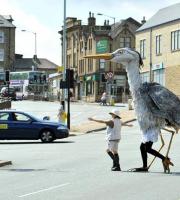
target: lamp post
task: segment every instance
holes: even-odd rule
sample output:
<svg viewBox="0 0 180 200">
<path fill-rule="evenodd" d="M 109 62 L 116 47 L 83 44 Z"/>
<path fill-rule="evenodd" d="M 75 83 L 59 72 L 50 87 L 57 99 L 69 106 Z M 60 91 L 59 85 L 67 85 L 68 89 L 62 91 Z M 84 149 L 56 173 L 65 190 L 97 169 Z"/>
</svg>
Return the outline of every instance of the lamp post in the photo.
<svg viewBox="0 0 180 200">
<path fill-rule="evenodd" d="M 34 46 L 35 44 L 34 51 L 34 55 L 37 55 L 37 33 L 35 32 L 30 31 L 26 30 L 20 30 L 23 32 L 29 32 L 34 34 Z"/>
<path fill-rule="evenodd" d="M 102 13 L 97 13 L 97 15 L 101 16 L 105 16 L 110 18 L 113 19 L 114 25 L 114 30 L 115 28 L 115 17 L 114 17 L 107 15 L 106 15 Z"/>
</svg>

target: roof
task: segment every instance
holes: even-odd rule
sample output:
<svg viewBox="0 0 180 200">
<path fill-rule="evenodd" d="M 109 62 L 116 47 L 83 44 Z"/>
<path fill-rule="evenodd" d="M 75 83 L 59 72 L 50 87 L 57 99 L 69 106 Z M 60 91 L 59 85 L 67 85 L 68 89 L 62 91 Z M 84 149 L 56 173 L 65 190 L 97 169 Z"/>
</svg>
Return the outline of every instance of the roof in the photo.
<svg viewBox="0 0 180 200">
<path fill-rule="evenodd" d="M 38 65 L 37 69 L 52 70 L 56 70 L 58 66 L 57 64 L 56 66 L 56 64 L 52 62 L 47 59 L 43 58 L 37 58 L 37 60 L 35 64 L 34 59 L 30 58 L 19 58 L 21 59 L 16 59 L 14 64 L 14 68 L 17 70 L 25 69 L 28 70 L 32 70 L 32 66 L 36 65 L 37 62 L 38 64 Z"/>
<path fill-rule="evenodd" d="M 0 15 L 0 27 L 10 27 L 15 28 L 15 26 L 8 20 L 12 20 L 13 19 L 7 16 Z"/>
<path fill-rule="evenodd" d="M 112 27 L 111 29 L 110 36 L 113 38 L 117 37 L 118 34 L 124 29 L 126 25 L 128 26 L 128 30 L 132 31 L 131 32 L 131 33 L 135 33 L 135 31 L 142 25 L 139 22 L 134 19 L 130 17 L 129 18 L 120 20 L 121 21 L 117 22 L 110 27 Z M 132 26 L 128 24 L 132 24 L 136 26 Z"/>
<path fill-rule="evenodd" d="M 177 20 L 179 20 L 180 18 L 180 3 L 178 3 L 173 5 L 172 5 L 159 10 L 156 14 L 149 19 L 146 23 L 137 30 L 137 32 L 141 31 L 154 27 L 170 22 Z"/>
</svg>

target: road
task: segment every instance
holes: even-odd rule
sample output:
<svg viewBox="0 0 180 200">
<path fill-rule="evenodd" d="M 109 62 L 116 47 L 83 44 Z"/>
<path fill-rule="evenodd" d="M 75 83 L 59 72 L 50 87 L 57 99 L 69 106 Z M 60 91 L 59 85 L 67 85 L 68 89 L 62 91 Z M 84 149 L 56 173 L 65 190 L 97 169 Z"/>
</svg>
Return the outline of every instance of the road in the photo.
<svg viewBox="0 0 180 200">
<path fill-rule="evenodd" d="M 0 199 L 5 200 L 85 200 L 90 200 L 94 199 L 103 200 L 132 200 L 136 199 L 141 200 L 180 200 L 179 186 L 180 166 L 180 150 L 178 147 L 180 144 L 180 139 L 179 135 L 175 136 L 170 154 L 170 156 L 175 165 L 171 170 L 171 174 L 164 174 L 161 161 L 157 159 L 148 173 L 138 173 L 126 172 L 129 168 L 141 166 L 141 160 L 139 146 L 141 137 L 137 123 L 136 121 L 133 127 L 123 127 L 122 132 L 122 139 L 119 150 L 122 172 L 112 172 L 110 169 L 112 164 L 110 158 L 105 154 L 106 144 L 104 131 L 78 136 L 70 137 L 62 140 L 58 140 L 51 144 L 43 144 L 38 141 L 25 141 L 21 142 L 17 141 L 0 141 L 1 160 L 12 160 L 13 165 L 0 168 L 1 177 L 0 180 Z M 169 134 L 164 134 L 166 144 L 169 139 Z M 159 142 L 153 147 L 157 149 L 160 145 Z M 150 156 L 149 161 L 153 158 Z M 163 153 L 165 153 L 165 147 Z"/>
<path fill-rule="evenodd" d="M 76 125 L 80 123 L 84 122 L 88 120 L 88 117 L 94 117 L 109 118 L 109 114 L 108 113 L 115 107 L 111 106 L 100 106 L 99 104 L 95 103 L 88 103 L 90 104 L 84 103 L 79 103 L 73 102 L 75 103 L 71 103 L 71 108 L 70 106 L 71 114 L 71 125 Z M 15 109 L 27 112 L 32 114 L 38 117 L 42 118 L 47 115 L 48 116 L 53 120 L 57 121 L 57 117 L 58 109 L 60 106 L 59 102 L 55 102 L 37 101 L 13 101 L 12 104 L 12 109 Z M 127 105 L 125 104 L 117 104 L 118 108 L 122 110 L 127 109 Z"/>
</svg>

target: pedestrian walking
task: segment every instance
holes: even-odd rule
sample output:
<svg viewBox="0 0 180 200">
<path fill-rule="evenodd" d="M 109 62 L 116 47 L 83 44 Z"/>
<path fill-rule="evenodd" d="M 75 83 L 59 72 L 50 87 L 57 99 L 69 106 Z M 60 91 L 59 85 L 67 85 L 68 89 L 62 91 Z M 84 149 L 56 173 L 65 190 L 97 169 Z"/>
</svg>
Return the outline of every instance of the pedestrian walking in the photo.
<svg viewBox="0 0 180 200">
<path fill-rule="evenodd" d="M 107 99 L 107 95 L 105 91 L 104 91 L 101 97 L 101 100 L 100 105 L 103 105 L 101 104 L 106 105 L 107 105 L 107 101 L 106 103 Z"/>
<path fill-rule="evenodd" d="M 67 116 L 66 112 L 64 110 L 62 104 L 58 110 L 58 115 L 57 113 L 58 121 L 59 123 L 66 124 Z"/>
<path fill-rule="evenodd" d="M 106 137 L 108 145 L 108 147 L 106 151 L 107 153 L 113 161 L 113 165 L 111 169 L 113 171 L 121 171 L 119 160 L 118 148 L 119 142 L 121 139 L 121 127 L 124 126 L 133 126 L 125 124 L 129 122 L 130 121 L 124 122 L 122 122 L 121 119 L 119 110 L 113 109 L 109 114 L 111 115 L 112 119 L 105 121 L 106 120 L 101 120 L 97 119 L 89 118 L 90 121 L 93 121 L 101 123 L 105 123 L 107 127 L 106 132 Z"/>
</svg>

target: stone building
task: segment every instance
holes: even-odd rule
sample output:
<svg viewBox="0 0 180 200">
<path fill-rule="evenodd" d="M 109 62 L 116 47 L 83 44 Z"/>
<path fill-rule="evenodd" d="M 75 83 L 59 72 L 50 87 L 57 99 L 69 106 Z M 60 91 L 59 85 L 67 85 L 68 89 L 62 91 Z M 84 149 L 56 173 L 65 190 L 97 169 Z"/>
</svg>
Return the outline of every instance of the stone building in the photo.
<svg viewBox="0 0 180 200">
<path fill-rule="evenodd" d="M 117 64 L 113 64 L 102 59 L 98 60 L 92 59 L 85 59 L 84 56 L 94 54 L 111 52 L 121 47 L 128 47 L 135 48 L 135 31 L 142 25 L 135 20 L 131 18 L 126 19 L 116 23 L 112 25 L 110 25 L 108 20 L 105 20 L 103 25 L 96 25 L 96 19 L 93 13 L 89 12 L 89 16 L 87 25 L 82 25 L 81 20 L 77 20 L 77 18 L 67 18 L 66 22 L 67 26 L 67 65 L 66 67 L 74 69 L 75 73 L 76 84 L 74 90 L 76 100 L 77 99 L 92 102 L 98 101 L 101 95 L 105 90 L 109 96 L 116 96 L 116 100 L 121 102 L 126 100 L 129 93 L 129 87 L 127 83 L 127 78 L 126 73 L 122 66 Z M 61 36 L 63 36 L 63 31 L 60 31 Z"/>
<path fill-rule="evenodd" d="M 8 16 L 0 15 L 0 71 L 2 72 L 6 70 L 10 70 L 12 69 L 15 57 L 15 29 L 16 27 L 12 24 L 13 20 L 11 16 L 9 14 Z"/>
<path fill-rule="evenodd" d="M 136 48 L 141 54 L 142 59 L 143 57 L 144 66 L 141 73 L 143 81 L 154 81 L 159 83 L 165 86 L 179 96 L 180 96 L 180 69 L 179 71 L 180 65 L 180 2 L 171 6 L 161 9 L 137 30 L 136 35 Z"/>
</svg>

